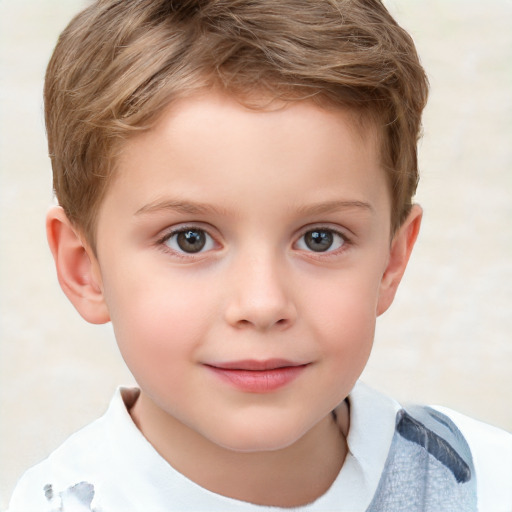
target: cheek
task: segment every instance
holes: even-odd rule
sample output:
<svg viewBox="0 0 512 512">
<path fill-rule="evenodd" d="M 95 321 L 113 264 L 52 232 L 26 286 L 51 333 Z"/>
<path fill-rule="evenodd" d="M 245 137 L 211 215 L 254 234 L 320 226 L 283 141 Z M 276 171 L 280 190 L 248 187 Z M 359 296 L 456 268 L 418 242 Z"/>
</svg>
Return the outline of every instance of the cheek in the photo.
<svg viewBox="0 0 512 512">
<path fill-rule="evenodd" d="M 374 287 L 369 287 L 366 293 L 362 293 L 361 286 L 351 287 L 346 281 L 343 287 L 334 289 L 324 295 L 323 300 L 318 297 L 310 304 L 315 306 L 309 308 L 308 313 L 310 320 L 309 324 L 314 330 L 310 331 L 311 337 L 317 340 L 318 357 L 319 363 L 315 377 L 317 383 L 317 387 L 304 391 L 314 403 L 320 394 L 323 398 L 320 404 L 327 403 L 330 409 L 336 407 L 349 393 L 359 378 L 369 358 L 373 344 L 376 318 L 375 313 L 375 299 Z"/>
<path fill-rule="evenodd" d="M 344 333 L 350 338 L 360 333 L 363 337 L 367 330 L 365 326 L 369 327 L 372 333 L 375 324 L 380 282 L 380 273 L 373 268 L 357 272 L 347 271 L 327 275 L 321 279 L 314 275 L 307 286 L 307 291 L 302 297 L 304 311 L 309 311 L 318 319 L 317 324 L 328 331 Z"/>
<path fill-rule="evenodd" d="M 204 291 L 199 295 L 194 287 L 180 286 L 179 282 L 167 283 L 162 279 L 142 279 L 132 280 L 128 279 L 123 280 L 123 285 L 110 289 L 106 285 L 106 296 L 117 341 L 120 350 L 129 368 L 137 379 L 143 379 L 143 375 L 150 373 L 154 368 L 156 373 L 170 374 L 166 371 L 171 367 L 176 369 L 182 361 L 193 359 L 195 348 L 199 346 L 206 330 L 211 306 L 215 301 Z"/>
<path fill-rule="evenodd" d="M 316 331 L 315 336 L 318 340 L 322 340 L 320 349 L 334 365 L 342 369 L 344 373 L 357 375 L 365 364 L 370 353 L 373 342 L 376 322 L 376 310 L 378 298 L 378 279 L 362 275 L 358 278 L 341 276 L 337 279 L 324 286 L 323 292 L 316 291 L 311 293 L 308 302 L 307 314 L 311 319 L 310 323 Z"/>
<path fill-rule="evenodd" d="M 346 372 L 353 370 L 357 376 L 364 366 L 370 354 L 374 338 L 376 320 L 374 307 L 370 307 L 366 304 L 359 304 L 353 300 L 344 305 L 340 301 L 337 308 L 333 308 L 329 317 L 325 317 L 323 322 L 319 326 L 323 334 L 318 338 L 327 340 L 323 348 L 329 360 Z"/>
</svg>

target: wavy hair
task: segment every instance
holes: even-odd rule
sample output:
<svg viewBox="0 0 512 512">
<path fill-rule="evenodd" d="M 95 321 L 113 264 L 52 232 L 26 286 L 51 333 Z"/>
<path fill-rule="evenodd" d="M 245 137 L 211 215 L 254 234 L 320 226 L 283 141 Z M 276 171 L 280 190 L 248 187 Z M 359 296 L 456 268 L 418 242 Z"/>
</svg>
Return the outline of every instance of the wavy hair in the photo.
<svg viewBox="0 0 512 512">
<path fill-rule="evenodd" d="M 266 97 L 295 101 L 309 99 L 325 105 L 351 109 L 362 119 L 375 123 L 380 136 L 382 165 L 387 174 L 392 200 L 391 224 L 394 232 L 409 213 L 418 181 L 417 144 L 421 128 L 421 115 L 428 96 L 428 82 L 411 37 L 395 21 L 379 0 L 97 0 L 74 18 L 61 35 L 47 69 L 44 92 L 46 122 L 56 197 L 70 219 L 83 233 L 93 248 L 96 218 L 102 199 L 115 172 L 116 154 L 132 134 L 151 128 L 165 108 L 174 100 L 208 87 L 218 87 L 248 103 L 253 92 L 260 92 Z"/>
</svg>

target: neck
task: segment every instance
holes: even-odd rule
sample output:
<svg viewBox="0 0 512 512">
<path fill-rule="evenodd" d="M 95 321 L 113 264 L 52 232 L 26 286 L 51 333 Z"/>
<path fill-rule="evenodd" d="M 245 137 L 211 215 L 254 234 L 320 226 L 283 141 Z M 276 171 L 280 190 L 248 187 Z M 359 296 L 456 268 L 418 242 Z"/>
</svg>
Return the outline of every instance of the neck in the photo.
<svg viewBox="0 0 512 512">
<path fill-rule="evenodd" d="M 312 502 L 326 492 L 336 478 L 343 464 L 347 451 L 344 426 L 348 425 L 348 407 L 337 408 L 337 419 L 329 414 L 303 436 L 290 446 L 272 451 L 240 452 L 227 449 L 212 442 L 158 408 L 142 393 L 130 412 L 137 426 L 161 456 L 179 472 L 205 489 L 228 497 L 261 505 L 285 507 L 299 506 Z"/>
</svg>

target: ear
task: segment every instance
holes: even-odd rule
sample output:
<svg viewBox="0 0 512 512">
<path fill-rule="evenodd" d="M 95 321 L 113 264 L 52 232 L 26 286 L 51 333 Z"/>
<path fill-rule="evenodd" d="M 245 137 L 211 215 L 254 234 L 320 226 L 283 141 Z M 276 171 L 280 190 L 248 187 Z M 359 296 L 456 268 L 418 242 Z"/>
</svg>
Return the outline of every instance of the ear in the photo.
<svg viewBox="0 0 512 512">
<path fill-rule="evenodd" d="M 393 238 L 390 249 L 388 262 L 380 284 L 379 298 L 377 308 L 377 315 L 380 315 L 388 309 L 392 303 L 401 280 L 404 273 L 410 256 L 419 232 L 422 216 L 422 208 L 418 205 L 413 205 L 410 213 Z"/>
<path fill-rule="evenodd" d="M 103 294 L 103 289 L 99 264 L 92 250 L 81 238 L 69 220 L 61 206 L 55 206 L 50 209 L 47 215 L 46 224 L 47 238 L 55 262 L 59 284 L 66 295 L 82 317 L 90 323 L 99 324 L 108 322 L 110 318 Z"/>
</svg>

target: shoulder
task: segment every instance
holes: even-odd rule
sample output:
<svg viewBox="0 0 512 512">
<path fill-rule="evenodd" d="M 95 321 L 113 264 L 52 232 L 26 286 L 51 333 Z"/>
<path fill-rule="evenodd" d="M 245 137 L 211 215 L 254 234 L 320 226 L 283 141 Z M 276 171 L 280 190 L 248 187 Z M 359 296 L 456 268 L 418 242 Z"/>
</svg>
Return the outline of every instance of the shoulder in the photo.
<svg viewBox="0 0 512 512">
<path fill-rule="evenodd" d="M 76 510 L 90 510 L 97 488 L 102 486 L 115 470 L 112 466 L 112 437 L 122 434 L 123 427 L 122 414 L 128 414 L 119 389 L 115 395 L 106 414 L 72 435 L 44 460 L 24 473 L 15 488 L 9 504 L 9 512 L 33 511 L 68 510 L 75 502 L 83 507 Z M 123 395 L 131 392 L 123 390 Z"/>
<path fill-rule="evenodd" d="M 456 477 L 463 480 L 464 473 L 469 467 L 474 477 L 470 480 L 476 483 L 474 490 L 476 494 L 479 512 L 512 512 L 512 434 L 443 407 L 406 406 L 404 410 L 401 404 L 362 384 L 359 383 L 349 397 L 351 412 L 349 436 L 349 448 L 358 441 L 360 460 L 369 462 L 364 474 L 373 475 L 372 482 L 378 481 L 384 474 L 384 463 L 391 453 L 393 434 L 410 443 L 408 447 L 416 447 L 419 454 L 423 449 Z M 410 465 L 407 461 L 405 466 L 412 476 Z M 404 447 L 404 443 L 399 443 L 399 447 Z M 378 468 L 379 475 L 374 474 Z"/>
<path fill-rule="evenodd" d="M 468 444 L 472 455 L 476 474 L 478 494 L 479 510 L 497 512 L 512 510 L 512 434 L 444 407 L 435 406 L 433 408 L 450 418 L 461 432 Z"/>
<path fill-rule="evenodd" d="M 102 438 L 100 434 L 101 426 L 96 421 L 71 436 L 47 458 L 26 471 L 17 484 L 10 501 L 9 512 L 32 510 L 42 511 L 55 509 L 60 511 L 60 504 L 56 504 L 54 500 L 59 499 L 60 493 L 76 486 L 75 490 L 79 491 L 84 489 L 87 482 L 94 481 L 93 467 L 102 467 L 99 460 L 103 451 Z"/>
<path fill-rule="evenodd" d="M 62 494 L 84 494 L 85 490 L 90 504 L 94 493 L 94 486 L 89 483 L 97 480 L 98 468 L 103 468 L 107 457 L 104 436 L 103 417 L 75 433 L 45 459 L 25 472 L 17 484 L 10 501 L 8 512 L 14 512 L 32 510 L 42 511 L 51 510 L 61 510 Z"/>
</svg>

